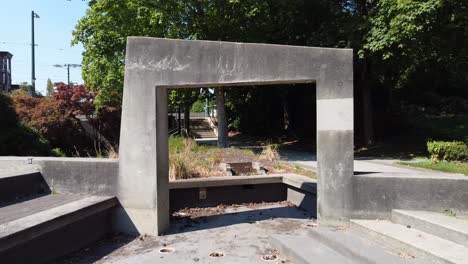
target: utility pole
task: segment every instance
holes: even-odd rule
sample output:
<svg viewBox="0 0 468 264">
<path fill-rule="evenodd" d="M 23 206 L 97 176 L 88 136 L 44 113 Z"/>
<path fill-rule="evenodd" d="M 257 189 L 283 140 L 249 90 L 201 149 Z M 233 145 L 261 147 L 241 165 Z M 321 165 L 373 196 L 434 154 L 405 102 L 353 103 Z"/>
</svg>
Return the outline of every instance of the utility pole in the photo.
<svg viewBox="0 0 468 264">
<path fill-rule="evenodd" d="M 32 67 L 31 80 L 32 90 L 31 92 L 34 97 L 36 92 L 35 87 L 35 79 L 36 81 L 35 74 L 35 39 L 34 20 L 36 18 L 40 18 L 38 14 L 37 14 L 33 11 L 31 11 L 31 32 L 32 42 L 31 46 L 32 50 Z"/>
<path fill-rule="evenodd" d="M 70 67 L 74 68 L 81 67 L 81 65 L 79 64 L 56 64 L 52 66 L 60 68 L 66 67 L 67 69 L 67 82 L 68 80 L 67 84 L 69 85 L 71 84 L 70 79 Z"/>
</svg>

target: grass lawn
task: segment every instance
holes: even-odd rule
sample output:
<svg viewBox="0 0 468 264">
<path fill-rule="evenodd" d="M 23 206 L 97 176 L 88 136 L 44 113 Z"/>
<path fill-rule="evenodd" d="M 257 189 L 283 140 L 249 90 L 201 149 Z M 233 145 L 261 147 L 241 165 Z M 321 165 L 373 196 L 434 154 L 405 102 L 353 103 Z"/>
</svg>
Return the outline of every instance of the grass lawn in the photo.
<svg viewBox="0 0 468 264">
<path fill-rule="evenodd" d="M 438 162 L 426 161 L 423 161 L 419 162 L 397 162 L 396 164 L 416 167 L 428 169 L 445 172 L 463 174 L 468 176 L 468 163 L 448 162 Z"/>
</svg>

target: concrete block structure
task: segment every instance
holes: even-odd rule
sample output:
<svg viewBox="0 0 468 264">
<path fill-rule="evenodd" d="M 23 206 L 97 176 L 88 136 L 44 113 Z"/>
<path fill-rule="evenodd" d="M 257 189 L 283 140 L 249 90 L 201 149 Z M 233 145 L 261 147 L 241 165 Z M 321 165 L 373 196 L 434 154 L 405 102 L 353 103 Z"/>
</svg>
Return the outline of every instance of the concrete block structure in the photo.
<svg viewBox="0 0 468 264">
<path fill-rule="evenodd" d="M 120 146 L 119 174 L 117 182 L 117 196 L 123 208 L 121 213 L 128 216 L 138 233 L 161 234 L 169 226 L 168 129 L 167 111 L 168 105 L 167 88 L 217 87 L 295 83 L 316 83 L 317 95 L 317 148 L 318 170 L 318 219 L 322 224 L 333 225 L 341 225 L 349 220 L 352 204 L 353 145 L 353 54 L 351 49 L 341 49 L 208 41 L 177 40 L 142 37 L 128 37 L 127 44 Z M 128 225 L 121 223 L 118 228 L 128 232 Z M 303 120 L 308 123 L 316 120 Z"/>
</svg>

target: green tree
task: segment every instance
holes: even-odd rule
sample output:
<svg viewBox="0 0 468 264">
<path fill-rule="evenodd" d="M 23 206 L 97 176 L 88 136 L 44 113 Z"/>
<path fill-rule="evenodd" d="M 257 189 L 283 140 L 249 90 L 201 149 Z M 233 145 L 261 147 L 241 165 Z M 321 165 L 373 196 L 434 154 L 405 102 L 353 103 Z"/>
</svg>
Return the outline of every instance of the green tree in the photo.
<svg viewBox="0 0 468 264">
<path fill-rule="evenodd" d="M 403 1 L 397 0 L 381 0 L 377 6 L 375 15 L 369 20 L 371 27 L 366 37 L 363 47 L 360 51 L 361 58 L 368 54 L 376 61 L 380 61 L 379 66 L 374 73 L 385 80 L 385 85 L 395 88 L 415 88 L 421 90 L 435 91 L 443 94 L 442 90 L 459 89 L 467 90 L 468 80 L 468 5 L 467 1 L 451 0 L 429 0 L 425 1 L 407 0 Z"/>
<path fill-rule="evenodd" d="M 54 86 L 50 78 L 48 78 L 47 82 L 46 93 L 46 97 L 50 98 L 54 92 Z"/>
<path fill-rule="evenodd" d="M 169 91 L 169 106 L 173 111 L 179 109 L 183 111 L 184 115 L 184 129 L 185 127 L 184 135 L 190 135 L 190 111 L 194 103 L 199 99 L 200 93 L 200 88 L 193 88 L 191 89 L 173 89 Z"/>
</svg>

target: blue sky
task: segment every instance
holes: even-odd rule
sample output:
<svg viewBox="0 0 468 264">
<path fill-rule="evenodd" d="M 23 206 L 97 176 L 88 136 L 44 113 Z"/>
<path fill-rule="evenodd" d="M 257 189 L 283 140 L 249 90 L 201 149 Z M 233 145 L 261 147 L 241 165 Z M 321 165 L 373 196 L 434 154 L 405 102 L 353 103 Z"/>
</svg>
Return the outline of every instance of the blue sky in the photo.
<svg viewBox="0 0 468 264">
<path fill-rule="evenodd" d="M 65 68 L 57 68 L 52 66 L 55 64 L 64 64 L 68 63 L 81 64 L 82 58 L 83 47 L 79 45 L 71 47 L 72 32 L 77 22 L 85 13 L 88 1 L 76 0 L 1 0 L 0 31 L 0 51 L 8 51 L 13 54 L 12 65 L 12 75 L 13 83 L 17 84 L 24 81 L 31 84 L 31 11 L 33 10 L 41 17 L 35 20 L 35 41 L 38 46 L 36 48 L 36 91 L 45 94 L 47 78 L 50 78 L 54 82 L 62 81 L 67 82 L 67 73 Z M 82 83 L 81 72 L 80 68 L 70 69 L 71 81 L 74 82 Z"/>
</svg>

